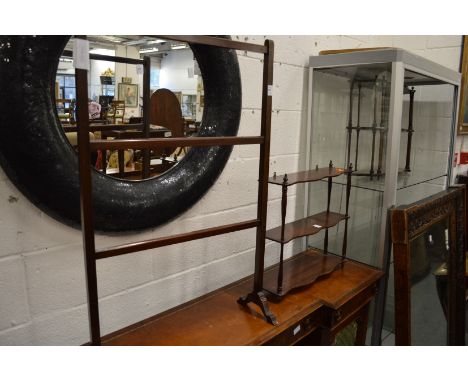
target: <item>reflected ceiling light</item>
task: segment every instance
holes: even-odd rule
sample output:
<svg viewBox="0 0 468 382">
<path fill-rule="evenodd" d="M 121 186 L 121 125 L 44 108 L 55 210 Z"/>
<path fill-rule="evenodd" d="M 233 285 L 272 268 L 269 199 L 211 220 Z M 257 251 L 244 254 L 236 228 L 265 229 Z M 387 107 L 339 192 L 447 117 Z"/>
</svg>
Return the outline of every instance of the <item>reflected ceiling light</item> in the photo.
<svg viewBox="0 0 468 382">
<path fill-rule="evenodd" d="M 175 50 L 178 49 L 182 49 L 186 48 L 186 45 L 184 44 L 180 44 L 182 45 L 173 45 L 172 44 L 171 49 Z"/>
<path fill-rule="evenodd" d="M 147 48 L 145 49 L 140 49 L 139 52 L 140 54 L 145 53 L 150 53 L 159 51 L 159 49 L 157 48 Z"/>
<path fill-rule="evenodd" d="M 148 45 L 157 44 L 166 42 L 166 40 L 160 39 L 155 39 L 157 40 L 152 40 L 147 42 Z"/>
<path fill-rule="evenodd" d="M 100 38 L 104 40 L 110 41 L 114 43 L 120 43 L 124 41 L 120 38 L 113 36 L 103 35 L 101 36 L 95 36 L 99 39 Z"/>
</svg>

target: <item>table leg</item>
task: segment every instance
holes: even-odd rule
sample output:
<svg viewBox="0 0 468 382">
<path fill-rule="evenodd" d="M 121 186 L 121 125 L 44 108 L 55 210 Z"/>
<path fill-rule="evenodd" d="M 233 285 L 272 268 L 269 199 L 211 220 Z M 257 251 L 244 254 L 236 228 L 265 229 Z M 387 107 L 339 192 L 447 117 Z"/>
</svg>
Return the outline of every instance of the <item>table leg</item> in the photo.
<svg viewBox="0 0 468 382">
<path fill-rule="evenodd" d="M 101 150 L 101 169 L 104 174 L 106 174 L 107 162 L 107 150 Z"/>
<path fill-rule="evenodd" d="M 365 345 L 367 330 L 368 323 L 369 309 L 370 303 L 369 303 L 364 306 L 359 314 L 359 317 L 356 319 L 357 327 L 355 343 L 355 346 L 363 346 Z"/>
<path fill-rule="evenodd" d="M 119 173 L 119 177 L 123 178 L 124 176 L 125 169 L 124 156 L 124 150 L 118 150 L 118 159 Z"/>
</svg>

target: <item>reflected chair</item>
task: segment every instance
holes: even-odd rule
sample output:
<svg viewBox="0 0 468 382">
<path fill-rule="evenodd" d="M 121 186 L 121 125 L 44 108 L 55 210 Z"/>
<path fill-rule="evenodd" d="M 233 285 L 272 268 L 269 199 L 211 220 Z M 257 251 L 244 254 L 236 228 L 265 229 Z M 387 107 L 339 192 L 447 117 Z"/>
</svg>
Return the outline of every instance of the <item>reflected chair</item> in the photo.
<svg viewBox="0 0 468 382">
<path fill-rule="evenodd" d="M 108 110 L 106 118 L 112 123 L 116 125 L 119 120 L 122 124 L 124 123 L 125 107 L 125 102 L 123 101 L 112 101 Z"/>
<path fill-rule="evenodd" d="M 170 130 L 172 134 L 172 137 L 185 137 L 185 120 L 182 115 L 181 106 L 177 95 L 169 89 L 162 88 L 155 91 L 152 95 L 150 101 L 150 124 L 164 127 Z M 167 148 L 155 152 L 156 156 L 165 157 L 172 155 L 179 157 L 182 153 L 186 154 L 186 149 L 181 146 L 172 152 Z"/>
<path fill-rule="evenodd" d="M 57 112 L 59 120 L 62 123 L 74 123 L 74 100 L 70 99 L 56 99 L 55 103 L 56 103 Z"/>
</svg>

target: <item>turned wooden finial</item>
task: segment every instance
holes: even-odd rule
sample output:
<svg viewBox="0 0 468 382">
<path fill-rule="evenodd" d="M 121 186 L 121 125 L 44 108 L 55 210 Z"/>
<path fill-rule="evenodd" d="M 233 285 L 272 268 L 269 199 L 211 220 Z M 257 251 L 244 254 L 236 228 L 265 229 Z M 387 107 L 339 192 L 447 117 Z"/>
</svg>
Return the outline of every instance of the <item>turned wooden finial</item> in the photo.
<svg viewBox="0 0 468 382">
<path fill-rule="evenodd" d="M 276 178 L 277 174 L 276 175 L 276 170 L 273 175 L 273 178 Z"/>
<path fill-rule="evenodd" d="M 316 164 L 316 170 L 320 169 L 319 168 L 318 164 Z"/>
<path fill-rule="evenodd" d="M 353 164 L 351 163 L 350 162 L 348 168 L 349 172 L 352 172 L 353 168 Z"/>
<path fill-rule="evenodd" d="M 332 168 L 333 167 L 333 163 L 331 159 L 329 163 L 329 168 Z"/>
<path fill-rule="evenodd" d="M 283 182 L 285 185 L 288 181 L 288 177 L 286 173 L 285 173 L 283 178 Z"/>
</svg>

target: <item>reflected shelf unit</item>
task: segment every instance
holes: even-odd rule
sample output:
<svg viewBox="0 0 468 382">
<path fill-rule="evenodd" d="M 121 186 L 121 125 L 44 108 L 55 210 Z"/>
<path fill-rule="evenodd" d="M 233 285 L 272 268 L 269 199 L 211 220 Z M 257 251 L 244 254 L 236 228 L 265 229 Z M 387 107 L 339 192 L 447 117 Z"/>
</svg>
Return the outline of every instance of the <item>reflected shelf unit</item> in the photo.
<svg viewBox="0 0 468 382">
<path fill-rule="evenodd" d="M 346 163 L 350 163 L 352 159 L 351 155 L 351 150 L 353 138 L 353 131 L 355 131 L 354 156 L 354 170 L 353 175 L 362 176 L 369 176 L 371 181 L 376 174 L 378 180 L 384 173 L 382 169 L 384 155 L 386 135 L 388 131 L 390 88 L 390 81 L 385 76 L 385 70 L 373 79 L 368 78 L 366 79 L 356 79 L 350 80 L 348 123 L 346 127 L 347 132 L 346 151 Z M 410 166 L 412 142 L 412 137 L 414 132 L 413 123 L 414 100 L 416 89 L 412 87 L 405 85 L 403 91 L 403 95 L 409 95 L 409 110 L 408 127 L 400 129 L 403 133 L 407 133 L 405 172 L 411 172 Z M 359 144 L 361 131 L 362 133 L 372 132 L 372 144 L 371 149 L 370 168 L 359 171 L 358 166 L 359 160 Z M 364 96 L 362 90 L 364 87 L 372 90 L 372 113 L 373 117 L 371 126 L 361 125 L 362 103 Z M 354 107 L 354 99 L 357 95 L 357 108 Z M 375 172 L 375 161 L 377 158 L 377 169 Z M 376 139 L 378 139 L 378 143 L 376 148 Z M 353 118 L 355 114 L 358 118 Z"/>
<path fill-rule="evenodd" d="M 264 287 L 270 296 L 276 299 L 280 299 L 293 290 L 313 283 L 317 278 L 330 274 L 342 263 L 346 257 L 348 214 L 349 200 L 351 185 L 352 164 L 346 169 L 334 167 L 331 160 L 329 166 L 301 172 L 286 174 L 281 178 L 275 174 L 269 178 L 268 183 L 282 186 L 281 215 L 281 225 L 266 231 L 266 238 L 280 244 L 280 259 L 275 273 L 271 273 L 264 279 Z M 328 193 L 326 210 L 286 224 L 286 216 L 288 187 L 296 184 L 320 181 L 328 178 Z M 293 239 L 316 234 L 325 229 L 324 249 L 310 248 L 296 255 L 289 261 L 284 262 L 284 245 Z M 332 186 L 332 178 L 346 174 L 346 201 L 345 214 L 330 211 L 330 206 Z M 342 252 L 341 256 L 328 252 L 328 230 L 341 222 L 345 222 Z"/>
</svg>

